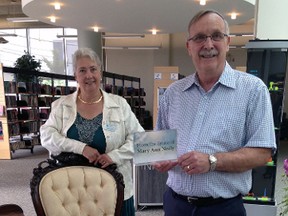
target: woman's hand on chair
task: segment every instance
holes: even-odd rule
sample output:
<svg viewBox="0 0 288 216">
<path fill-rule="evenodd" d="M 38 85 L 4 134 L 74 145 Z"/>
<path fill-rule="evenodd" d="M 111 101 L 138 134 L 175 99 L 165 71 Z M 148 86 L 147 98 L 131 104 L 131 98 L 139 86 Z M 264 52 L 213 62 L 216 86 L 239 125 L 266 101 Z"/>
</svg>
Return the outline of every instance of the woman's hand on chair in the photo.
<svg viewBox="0 0 288 216">
<path fill-rule="evenodd" d="M 83 150 L 82 155 L 88 159 L 90 163 L 94 163 L 94 164 L 98 162 L 98 157 L 99 159 L 100 154 L 97 150 L 87 145 L 86 145 Z"/>
<path fill-rule="evenodd" d="M 104 168 L 108 166 L 113 163 L 112 159 L 106 154 L 103 154 L 99 156 L 96 162 L 97 165 L 98 162 L 102 165 L 101 168 Z"/>
</svg>

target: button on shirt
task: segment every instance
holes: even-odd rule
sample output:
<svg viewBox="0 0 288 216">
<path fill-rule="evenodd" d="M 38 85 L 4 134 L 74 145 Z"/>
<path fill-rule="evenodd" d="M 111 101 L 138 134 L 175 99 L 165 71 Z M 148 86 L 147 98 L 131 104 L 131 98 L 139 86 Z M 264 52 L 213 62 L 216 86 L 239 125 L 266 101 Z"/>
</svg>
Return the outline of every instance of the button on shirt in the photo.
<svg viewBox="0 0 288 216">
<path fill-rule="evenodd" d="M 175 82 L 168 87 L 161 99 L 158 114 L 156 129 L 177 129 L 177 145 L 178 157 L 190 151 L 197 151 L 209 154 L 235 151 L 244 147 L 261 147 L 276 149 L 274 126 L 272 110 L 269 92 L 267 86 L 257 77 L 246 73 L 234 70 L 226 63 L 225 69 L 217 83 L 207 92 L 200 86 L 196 73 Z M 168 176 L 167 185 L 177 193 L 188 196 L 209 197 L 209 196 L 216 197 L 230 198 L 239 194 L 247 194 L 251 188 L 252 180 L 251 170 L 246 172 L 238 173 L 219 172 L 217 171 L 200 174 L 186 175 L 178 165 L 168 172 Z"/>
</svg>

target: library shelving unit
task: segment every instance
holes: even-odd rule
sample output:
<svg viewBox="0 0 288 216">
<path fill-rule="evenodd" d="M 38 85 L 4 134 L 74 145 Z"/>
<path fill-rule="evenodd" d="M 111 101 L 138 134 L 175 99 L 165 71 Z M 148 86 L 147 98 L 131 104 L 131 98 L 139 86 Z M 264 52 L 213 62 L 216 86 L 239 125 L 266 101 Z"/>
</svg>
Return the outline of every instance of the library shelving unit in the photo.
<svg viewBox="0 0 288 216">
<path fill-rule="evenodd" d="M 144 98 L 146 94 L 144 90 L 141 86 L 140 78 L 125 75 L 121 75 L 114 73 L 103 71 L 103 88 L 106 92 L 116 94 L 121 96 L 125 98 L 131 107 L 132 110 L 135 114 L 138 119 L 140 124 L 145 128 L 149 127 L 146 122 L 147 115 L 147 111 L 145 109 L 146 102 L 145 102 Z"/>
<path fill-rule="evenodd" d="M 284 103 L 285 81 L 288 70 L 287 63 L 288 65 L 288 40 L 252 40 L 246 45 L 247 51 L 247 72 L 261 78 L 267 86 L 270 93 L 274 120 L 277 149 L 269 162 L 264 166 L 253 169 L 252 174 L 252 188 L 249 194 L 243 197 L 248 216 L 256 215 L 269 216 L 276 216 L 277 212 L 277 203 L 275 199 L 275 188 L 277 165 L 277 155 L 280 144 L 280 136 L 282 116 Z"/>
<path fill-rule="evenodd" d="M 45 123 L 49 115 L 51 107 L 51 103 L 62 95 L 70 94 L 76 90 L 76 82 L 73 76 L 69 76 L 58 74 L 42 72 L 28 71 L 22 70 L 15 68 L 3 67 L 1 64 L 0 71 L 0 155 L 0 159 L 12 159 L 12 153 L 18 149 L 29 149 L 33 153 L 34 144 L 40 144 L 40 138 L 39 129 L 41 125 Z M 140 87 L 140 78 L 139 78 L 103 71 L 103 89 L 111 93 L 117 94 L 124 97 L 130 105 L 132 110 L 135 114 L 142 126 L 145 125 L 146 114 L 144 97 L 145 93 L 144 89 Z M 32 79 L 24 82 L 16 78 L 20 72 L 22 78 L 24 73 Z"/>
<path fill-rule="evenodd" d="M 26 71 L 15 68 L 3 67 L 1 64 L 0 77 L 0 107 L 1 111 L 0 116 L 1 127 L 2 131 L 0 143 L 0 159 L 12 159 L 12 153 L 19 149 L 29 149 L 33 154 L 33 149 L 35 145 L 40 144 L 40 140 L 39 127 L 45 122 L 49 115 L 52 102 L 58 98 L 59 96 L 69 94 L 76 90 L 76 82 L 73 76 L 33 71 Z M 30 79 L 21 80 L 19 74 L 23 77 L 23 74 L 27 75 Z"/>
</svg>

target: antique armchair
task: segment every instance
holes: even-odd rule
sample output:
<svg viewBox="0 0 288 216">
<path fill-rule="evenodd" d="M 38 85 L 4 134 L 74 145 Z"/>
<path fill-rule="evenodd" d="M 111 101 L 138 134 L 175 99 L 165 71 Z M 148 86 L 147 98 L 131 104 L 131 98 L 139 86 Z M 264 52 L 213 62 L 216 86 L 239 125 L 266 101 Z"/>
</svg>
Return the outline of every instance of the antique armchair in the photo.
<svg viewBox="0 0 288 216">
<path fill-rule="evenodd" d="M 38 167 L 33 170 L 34 175 L 30 183 L 32 201 L 36 212 L 38 216 L 83 216 L 87 215 L 103 216 L 101 215 L 110 216 L 120 216 L 124 197 L 124 184 L 122 174 L 116 171 L 116 165 L 113 164 L 104 169 L 101 168 L 89 163 L 88 160 L 81 155 L 70 153 L 63 153 L 58 156 L 39 163 Z"/>
</svg>

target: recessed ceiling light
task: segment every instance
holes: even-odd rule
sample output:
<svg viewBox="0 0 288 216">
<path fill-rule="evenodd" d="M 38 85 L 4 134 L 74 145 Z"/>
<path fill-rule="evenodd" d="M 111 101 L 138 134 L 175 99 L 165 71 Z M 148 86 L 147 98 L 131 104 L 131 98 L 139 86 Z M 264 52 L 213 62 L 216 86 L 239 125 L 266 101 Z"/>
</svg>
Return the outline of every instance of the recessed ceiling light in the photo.
<svg viewBox="0 0 288 216">
<path fill-rule="evenodd" d="M 206 0 L 200 0 L 200 5 L 206 5 Z"/>
<path fill-rule="evenodd" d="M 237 13 L 233 12 L 231 14 L 231 19 L 236 19 L 237 17 Z"/>
<path fill-rule="evenodd" d="M 61 4 L 57 2 L 53 4 L 55 5 L 54 6 L 55 10 L 60 10 L 61 8 Z"/>
<path fill-rule="evenodd" d="M 99 32 L 99 27 L 98 26 L 94 26 L 93 28 L 94 32 Z"/>
<path fill-rule="evenodd" d="M 152 35 L 156 35 L 157 33 L 157 29 L 152 29 L 151 32 L 152 30 Z"/>
<path fill-rule="evenodd" d="M 49 17 L 50 21 L 50 22 L 55 23 L 56 21 L 56 17 L 55 16 L 51 16 Z"/>
</svg>

